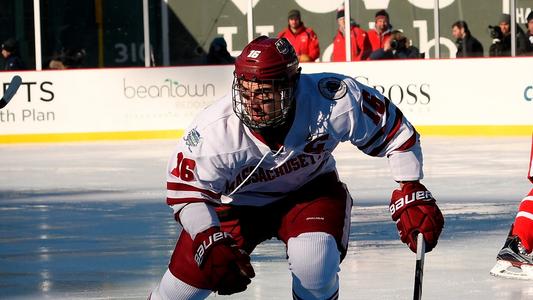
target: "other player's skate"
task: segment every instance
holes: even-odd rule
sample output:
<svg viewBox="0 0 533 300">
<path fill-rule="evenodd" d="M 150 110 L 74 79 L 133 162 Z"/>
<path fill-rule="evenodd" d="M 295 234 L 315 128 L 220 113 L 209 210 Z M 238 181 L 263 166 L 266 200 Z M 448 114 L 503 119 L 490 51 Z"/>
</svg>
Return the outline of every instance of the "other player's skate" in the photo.
<svg viewBox="0 0 533 300">
<path fill-rule="evenodd" d="M 527 253 L 518 236 L 510 235 L 509 234 L 503 247 L 497 255 L 497 261 L 494 267 L 490 270 L 490 274 L 496 276 L 513 279 L 529 280 L 533 280 L 533 253 Z"/>
</svg>

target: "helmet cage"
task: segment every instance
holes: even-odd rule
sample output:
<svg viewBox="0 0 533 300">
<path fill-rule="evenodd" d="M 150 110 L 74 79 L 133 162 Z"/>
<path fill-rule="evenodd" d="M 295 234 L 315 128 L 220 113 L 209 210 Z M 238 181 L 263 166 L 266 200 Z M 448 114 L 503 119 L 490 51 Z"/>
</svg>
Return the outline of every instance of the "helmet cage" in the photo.
<svg viewBox="0 0 533 300">
<path fill-rule="evenodd" d="M 232 95 L 233 109 L 239 119 L 249 128 L 253 130 L 270 129 L 277 128 L 286 123 L 289 115 L 294 104 L 294 89 L 297 79 L 287 80 L 289 79 L 275 79 L 257 80 L 248 81 L 243 78 L 238 78 L 235 74 L 232 86 Z M 244 80 L 254 85 L 255 89 L 252 91 L 242 85 Z M 265 108 L 270 105 L 270 109 Z"/>
</svg>

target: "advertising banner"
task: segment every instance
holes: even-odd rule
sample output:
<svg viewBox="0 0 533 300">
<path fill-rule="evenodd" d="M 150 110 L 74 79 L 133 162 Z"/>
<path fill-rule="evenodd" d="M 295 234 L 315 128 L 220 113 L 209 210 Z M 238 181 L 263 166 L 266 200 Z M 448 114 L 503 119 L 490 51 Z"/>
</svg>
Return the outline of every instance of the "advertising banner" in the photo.
<svg viewBox="0 0 533 300">
<path fill-rule="evenodd" d="M 8 105 L 0 111 L 0 143 L 65 140 L 141 138 L 176 136 L 186 127 L 200 110 L 231 91 L 233 65 L 220 66 L 73 70 L 63 71 L 18 72 L 23 82 L 18 92 Z M 500 127 L 499 134 L 530 134 L 533 129 L 533 79 L 530 75 L 533 65 L 532 58 L 425 60 L 408 60 L 342 63 L 310 63 L 301 65 L 304 73 L 330 72 L 343 73 L 379 90 L 401 109 L 409 120 L 419 128 L 441 128 L 428 133 L 438 134 L 445 132 L 452 134 L 487 134 L 487 128 Z M 15 73 L 3 72 L 0 76 L 4 91 Z M 58 137 L 70 133 L 68 139 Z"/>
</svg>

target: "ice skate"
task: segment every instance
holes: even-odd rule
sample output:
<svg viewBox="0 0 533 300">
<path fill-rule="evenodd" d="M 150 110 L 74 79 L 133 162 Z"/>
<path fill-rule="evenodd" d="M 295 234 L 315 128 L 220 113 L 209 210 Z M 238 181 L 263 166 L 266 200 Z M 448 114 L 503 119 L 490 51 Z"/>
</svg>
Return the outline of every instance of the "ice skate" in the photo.
<svg viewBox="0 0 533 300">
<path fill-rule="evenodd" d="M 497 255 L 497 261 L 494 267 L 490 270 L 490 274 L 495 276 L 513 279 L 529 280 L 533 280 L 533 254 L 528 254 L 522 245 L 519 237 L 509 235 L 503 247 Z"/>
</svg>

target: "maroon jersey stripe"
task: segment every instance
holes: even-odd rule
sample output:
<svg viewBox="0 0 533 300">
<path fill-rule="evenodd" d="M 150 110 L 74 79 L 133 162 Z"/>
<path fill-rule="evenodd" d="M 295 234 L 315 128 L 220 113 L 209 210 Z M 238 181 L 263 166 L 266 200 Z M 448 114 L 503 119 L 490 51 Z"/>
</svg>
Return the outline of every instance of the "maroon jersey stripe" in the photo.
<svg viewBox="0 0 533 300">
<path fill-rule="evenodd" d="M 403 115 L 400 110 L 397 107 L 395 110 L 395 118 L 393 127 L 382 143 L 378 146 L 373 149 L 370 153 L 371 156 L 375 156 L 379 154 L 392 140 L 398 131 L 401 126 L 403 117 Z"/>
<path fill-rule="evenodd" d="M 206 199 L 202 198 L 184 197 L 186 198 L 171 198 L 167 197 L 166 199 L 167 205 L 183 204 L 187 203 L 208 202 L 210 203 L 211 202 Z"/>
<path fill-rule="evenodd" d="M 168 190 L 179 191 L 188 191 L 199 192 L 205 194 L 210 197 L 214 199 L 219 199 L 221 195 L 220 193 L 215 193 L 209 190 L 199 188 L 189 185 L 181 183 L 169 182 L 167 182 L 167 188 Z"/>
</svg>

